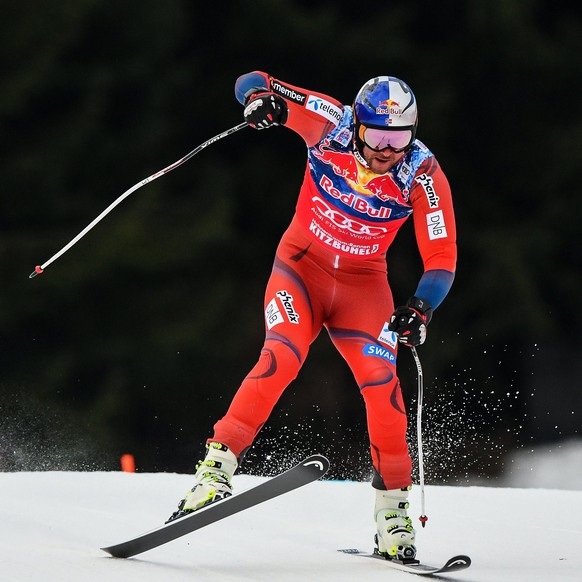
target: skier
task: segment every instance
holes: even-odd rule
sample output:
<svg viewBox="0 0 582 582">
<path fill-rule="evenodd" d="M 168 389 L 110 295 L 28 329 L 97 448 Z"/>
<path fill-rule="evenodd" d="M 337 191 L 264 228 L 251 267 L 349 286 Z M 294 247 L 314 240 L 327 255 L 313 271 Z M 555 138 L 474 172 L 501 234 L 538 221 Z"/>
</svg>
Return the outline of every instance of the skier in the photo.
<svg viewBox="0 0 582 582">
<path fill-rule="evenodd" d="M 456 260 L 456 230 L 449 183 L 432 153 L 417 138 L 417 101 L 408 85 L 395 77 L 379 76 L 364 83 L 351 106 L 343 105 L 332 97 L 285 83 L 257 70 L 237 78 L 234 95 L 244 107 L 244 119 L 256 130 L 282 125 L 300 134 L 307 146 L 307 166 L 294 217 L 279 243 L 265 296 L 265 341 L 258 361 L 242 383 L 224 417 L 215 424 L 213 436 L 207 442 L 206 458 L 197 465 L 195 485 L 181 502 L 170 521 L 232 494 L 232 475 L 283 392 L 299 372 L 311 344 L 325 326 L 332 341 L 351 369 L 365 403 L 373 469 L 374 513 L 377 549 L 389 558 L 414 558 L 415 532 L 407 513 L 412 464 L 406 440 L 407 418 L 396 370 L 397 345 L 418 346 L 425 341 L 426 327 L 453 284 Z M 424 270 L 414 294 L 396 310 L 387 278 L 386 252 L 400 227 L 411 214 Z"/>
</svg>

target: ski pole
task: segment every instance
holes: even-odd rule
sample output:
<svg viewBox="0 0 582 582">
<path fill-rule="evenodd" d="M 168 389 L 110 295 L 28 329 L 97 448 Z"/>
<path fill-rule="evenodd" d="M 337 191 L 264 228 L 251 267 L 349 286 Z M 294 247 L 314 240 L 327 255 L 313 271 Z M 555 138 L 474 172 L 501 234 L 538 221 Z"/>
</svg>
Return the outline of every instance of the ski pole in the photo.
<svg viewBox="0 0 582 582">
<path fill-rule="evenodd" d="M 245 121 L 219 134 L 203 143 L 182 158 L 165 168 L 140 181 L 121 195 L 100 214 L 75 237 L 57 253 L 44 263 L 35 267 L 35 269 L 28 277 L 33 278 L 38 274 L 43 273 L 47 266 L 55 261 L 72 247 L 120 203 L 138 189 L 161 176 L 168 173 L 184 163 L 205 148 L 219 140 L 232 134 L 248 125 Z"/>
<path fill-rule="evenodd" d="M 418 387 L 417 421 L 417 440 L 418 452 L 419 474 L 421 497 L 421 515 L 419 519 L 424 529 L 428 518 L 425 511 L 425 494 L 424 471 L 423 449 L 422 442 L 422 418 L 423 396 L 423 373 L 421 363 L 415 347 L 411 345 L 411 351 L 415 361 L 417 369 Z"/>
</svg>

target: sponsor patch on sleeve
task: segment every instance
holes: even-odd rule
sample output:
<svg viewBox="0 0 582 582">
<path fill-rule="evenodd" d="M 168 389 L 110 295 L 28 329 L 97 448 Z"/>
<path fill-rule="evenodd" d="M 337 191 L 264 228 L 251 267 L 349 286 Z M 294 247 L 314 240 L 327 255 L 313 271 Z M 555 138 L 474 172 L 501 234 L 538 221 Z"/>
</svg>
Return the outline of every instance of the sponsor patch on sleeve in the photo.
<svg viewBox="0 0 582 582">
<path fill-rule="evenodd" d="M 431 209 L 435 209 L 439 208 L 439 197 L 436 192 L 433 185 L 434 183 L 432 178 L 425 173 L 424 173 L 414 179 L 423 187 L 428 202 Z"/>
<path fill-rule="evenodd" d="M 313 111 L 337 125 L 343 119 L 343 111 L 339 107 L 322 98 L 310 95 L 305 106 L 309 110 Z"/>
<path fill-rule="evenodd" d="M 447 237 L 447 232 L 444 218 L 442 209 L 434 212 L 426 214 L 427 222 L 428 234 L 430 240 L 438 239 Z"/>
<path fill-rule="evenodd" d="M 307 95 L 298 91 L 279 82 L 280 81 L 273 80 L 271 83 L 271 88 L 273 92 L 278 94 L 287 99 L 304 106 L 307 96 Z"/>
</svg>

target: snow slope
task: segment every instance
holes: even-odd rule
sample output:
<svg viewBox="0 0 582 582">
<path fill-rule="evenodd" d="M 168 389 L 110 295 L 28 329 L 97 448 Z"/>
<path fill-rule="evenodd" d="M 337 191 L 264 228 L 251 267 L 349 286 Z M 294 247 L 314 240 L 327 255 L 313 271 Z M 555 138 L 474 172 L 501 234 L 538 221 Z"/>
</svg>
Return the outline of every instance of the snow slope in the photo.
<svg viewBox="0 0 582 582">
<path fill-rule="evenodd" d="M 371 550 L 373 530 L 371 514 L 372 492 L 368 483 L 328 481 L 317 482 L 129 560 L 112 559 L 98 549 L 157 527 L 173 510 L 180 497 L 191 485 L 191 475 L 88 472 L 0 473 L 0 581 L 153 581 L 168 580 L 273 581 L 358 581 L 382 576 L 391 581 L 412 580 L 411 575 L 387 569 L 381 562 L 335 552 L 337 548 L 358 547 Z M 582 579 L 582 491 L 469 487 L 428 486 L 426 497 L 429 521 L 425 530 L 418 530 L 418 548 L 423 561 L 439 563 L 454 554 L 465 553 L 473 558 L 472 568 L 449 578 L 468 581 L 557 581 Z M 240 491 L 258 483 L 264 478 L 238 474 L 233 481 Z M 412 494 L 412 517 L 419 515 L 418 487 Z"/>
</svg>

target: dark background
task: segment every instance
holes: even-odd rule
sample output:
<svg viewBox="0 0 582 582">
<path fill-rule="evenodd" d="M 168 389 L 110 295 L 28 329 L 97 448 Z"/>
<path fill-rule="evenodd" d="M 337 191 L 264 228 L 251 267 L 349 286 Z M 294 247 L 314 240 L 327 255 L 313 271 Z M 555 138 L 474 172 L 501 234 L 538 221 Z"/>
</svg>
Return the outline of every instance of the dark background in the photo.
<svg viewBox="0 0 582 582">
<path fill-rule="evenodd" d="M 496 478 L 511 450 L 579 435 L 581 402 L 580 215 L 582 24 L 580 8 L 533 0 L 365 3 L 265 0 L 239 2 L 60 0 L 19 3 L 0 1 L 0 115 L 0 470 L 117 469 L 121 453 L 134 453 L 139 471 L 192 471 L 215 421 L 223 415 L 236 388 L 258 357 L 263 337 L 262 298 L 277 242 L 292 215 L 305 164 L 303 140 L 283 127 L 260 133 L 247 128 L 209 147 L 181 167 L 137 191 L 40 277 L 28 279 L 35 265 L 45 262 L 124 191 L 243 119 L 232 90 L 237 76 L 259 68 L 293 84 L 330 94 L 349 105 L 360 86 L 373 75 L 390 74 L 406 80 L 416 93 L 420 111 L 419 137 L 433 150 L 451 182 L 458 222 L 459 260 L 455 285 L 430 325 L 428 342 L 419 349 L 425 372 L 425 446 L 428 482 L 463 482 Z M 324 332 L 318 339 L 297 381 L 288 389 L 248 457 L 247 471 L 267 472 L 315 449 L 330 456 L 335 478 L 369 477 L 364 411 L 356 385 Z M 397 304 L 413 293 L 422 271 L 410 223 L 406 224 L 389 253 L 389 273 Z M 402 349 L 398 363 L 411 418 L 411 446 L 415 440 L 416 371 L 411 355 Z"/>
</svg>

